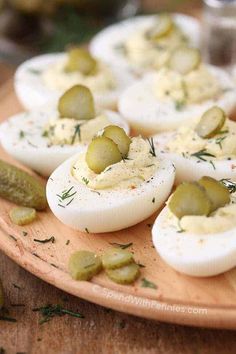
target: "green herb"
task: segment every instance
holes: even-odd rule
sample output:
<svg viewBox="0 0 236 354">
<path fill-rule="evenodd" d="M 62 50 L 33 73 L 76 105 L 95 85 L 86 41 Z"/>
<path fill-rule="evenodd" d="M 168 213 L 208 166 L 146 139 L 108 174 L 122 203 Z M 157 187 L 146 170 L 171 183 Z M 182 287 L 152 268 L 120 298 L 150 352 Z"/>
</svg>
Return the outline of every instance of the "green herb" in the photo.
<svg viewBox="0 0 236 354">
<path fill-rule="evenodd" d="M 155 198 L 153 198 L 152 201 L 152 203 L 155 203 Z"/>
<path fill-rule="evenodd" d="M 9 237 L 13 239 L 15 241 L 17 241 L 17 238 L 14 236 L 10 234 L 9 233 Z"/>
<path fill-rule="evenodd" d="M 49 132 L 50 131 L 46 130 L 42 133 L 42 137 L 48 137 L 49 136 Z"/>
<path fill-rule="evenodd" d="M 209 162 L 212 166 L 214 170 L 216 169 L 215 165 L 211 159 Z"/>
<path fill-rule="evenodd" d="M 231 181 L 230 179 L 222 179 L 219 181 L 225 185 L 225 187 L 227 187 L 230 193 L 235 193 L 236 191 L 236 183 Z"/>
<path fill-rule="evenodd" d="M 192 154 L 190 155 L 197 158 L 199 158 L 197 159 L 204 161 L 208 161 L 204 158 L 207 157 L 214 157 L 216 156 L 212 154 L 207 152 L 206 149 L 201 149 L 203 150 L 199 150 L 199 151 Z"/>
<path fill-rule="evenodd" d="M 33 239 L 34 241 L 39 243 L 43 243 L 43 244 L 51 242 L 51 243 L 55 243 L 55 237 L 53 236 L 47 239 L 42 240 L 38 239 Z"/>
<path fill-rule="evenodd" d="M 227 130 L 223 130 L 217 133 L 217 135 L 225 134 L 229 132 L 229 130 L 225 129 Z"/>
<path fill-rule="evenodd" d="M 87 178 L 83 177 L 82 180 L 87 186 L 89 182 L 89 180 Z"/>
<path fill-rule="evenodd" d="M 147 140 L 150 146 L 150 151 L 148 152 L 150 152 L 152 156 L 156 157 L 155 145 L 154 144 L 153 138 L 147 138 Z"/>
<path fill-rule="evenodd" d="M 174 102 L 175 108 L 177 111 L 181 111 L 184 107 L 186 103 L 185 102 L 184 100 L 177 100 Z"/>
<path fill-rule="evenodd" d="M 60 305 L 59 304 L 55 305 L 48 304 L 48 305 L 36 308 L 35 308 L 31 311 L 38 312 L 39 312 L 42 317 L 38 324 L 42 325 L 44 323 L 48 322 L 53 318 L 56 316 L 60 316 L 69 315 L 73 317 L 80 318 L 84 318 L 84 317 L 81 313 L 73 312 L 69 310 L 65 309 Z"/>
<path fill-rule="evenodd" d="M 132 242 L 125 244 L 121 244 L 114 242 L 112 243 L 108 243 L 116 247 L 118 247 L 122 249 L 125 249 L 133 245 L 133 243 Z"/>
<path fill-rule="evenodd" d="M 66 245 L 69 245 L 70 241 L 71 240 L 67 240 Z"/>
<path fill-rule="evenodd" d="M 78 124 L 75 126 L 75 130 L 73 136 L 72 135 L 71 145 L 73 145 L 75 141 L 77 136 L 78 136 L 80 142 L 81 140 L 81 133 L 80 128 L 82 124 Z"/>
<path fill-rule="evenodd" d="M 17 289 L 21 290 L 21 287 L 14 283 L 12 283 L 13 287 Z"/>
<path fill-rule="evenodd" d="M 141 287 L 156 289 L 157 289 L 157 288 L 156 284 L 150 281 L 145 278 L 142 278 L 141 281 Z"/>
<path fill-rule="evenodd" d="M 147 267 L 146 266 L 140 263 L 137 263 L 137 265 L 141 268 Z"/>
<path fill-rule="evenodd" d="M 25 137 L 25 132 L 21 130 L 19 134 L 19 138 L 22 139 Z"/>
<path fill-rule="evenodd" d="M 124 44 L 122 43 L 120 43 L 118 44 L 113 47 L 115 50 L 120 52 L 121 54 L 125 55 L 127 52 L 127 50 Z"/>
<path fill-rule="evenodd" d="M 89 232 L 88 228 L 85 228 L 86 233 L 90 233 Z"/>
<path fill-rule="evenodd" d="M 41 74 L 41 70 L 36 69 L 32 68 L 28 68 L 28 72 L 30 72 L 32 74 L 36 75 L 40 75 Z"/>
<path fill-rule="evenodd" d="M 65 206 L 67 206 L 72 202 L 74 198 L 72 197 L 78 192 L 74 191 L 74 192 L 72 191 L 74 187 L 73 186 L 67 190 L 62 191 L 61 195 L 57 194 L 56 195 L 59 199 L 59 204 L 57 205 L 65 208 Z M 70 199 L 66 205 L 60 204 L 62 203 L 66 200 L 69 199 Z"/>
<path fill-rule="evenodd" d="M 0 321 L 15 322 L 16 322 L 18 321 L 14 318 L 6 316 L 0 315 Z"/>
<path fill-rule="evenodd" d="M 226 136 L 222 137 L 216 138 L 215 142 L 218 146 L 219 144 L 220 149 L 222 149 L 222 140 L 223 142 L 226 138 Z"/>
<path fill-rule="evenodd" d="M 28 232 L 24 231 L 22 231 L 22 235 L 25 236 L 29 235 L 28 234 Z"/>
</svg>

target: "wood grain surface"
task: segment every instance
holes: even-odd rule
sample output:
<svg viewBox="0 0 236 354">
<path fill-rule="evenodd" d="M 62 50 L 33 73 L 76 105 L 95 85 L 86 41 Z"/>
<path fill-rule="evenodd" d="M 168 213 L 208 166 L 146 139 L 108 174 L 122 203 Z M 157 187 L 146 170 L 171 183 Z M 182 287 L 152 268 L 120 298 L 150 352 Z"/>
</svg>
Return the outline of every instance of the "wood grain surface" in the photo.
<svg viewBox="0 0 236 354">
<path fill-rule="evenodd" d="M 5 256 L 1 255 L 0 276 L 3 280 L 7 301 L 6 306 L 10 312 L 10 316 L 17 319 L 17 323 L 9 323 L 0 321 L 0 345 L 9 353 L 23 352 L 28 353 L 95 353 L 99 352 L 106 353 L 207 353 L 234 353 L 236 349 L 234 342 L 234 336 L 232 332 L 194 329 L 157 323 L 117 313 L 75 298 L 64 293 L 40 281 L 11 262 Z M 55 318 L 50 322 L 39 326 L 37 313 L 32 312 L 32 308 L 44 305 L 49 303 L 55 304 L 59 303 L 68 309 L 80 311 L 85 315 L 85 319 L 76 319 L 69 317 Z M 4 82 L 4 89 L 0 89 L 1 112 L 9 115 L 20 109 L 17 104 L 13 105 L 9 99 L 9 94 L 12 90 L 12 81 Z M 12 72 L 4 67 L 2 72 L 7 76 Z M 21 307 L 10 306 L 15 303 L 26 305 Z"/>
</svg>

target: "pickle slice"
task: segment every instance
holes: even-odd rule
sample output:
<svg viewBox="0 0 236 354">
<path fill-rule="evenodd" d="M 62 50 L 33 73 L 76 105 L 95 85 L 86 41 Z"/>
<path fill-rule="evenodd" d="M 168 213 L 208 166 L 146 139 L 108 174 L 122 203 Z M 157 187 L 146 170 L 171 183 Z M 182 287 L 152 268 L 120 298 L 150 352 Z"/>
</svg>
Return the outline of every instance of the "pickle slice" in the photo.
<svg viewBox="0 0 236 354">
<path fill-rule="evenodd" d="M 211 209 L 211 203 L 203 187 L 202 187 L 196 183 L 186 182 L 181 184 L 180 184 L 172 195 L 168 204 L 168 206 L 171 212 L 180 219 L 181 218 L 186 215 L 206 215 L 206 216 L 210 213 Z"/>
<path fill-rule="evenodd" d="M 120 268 L 114 269 L 106 269 L 106 273 L 109 278 L 113 281 L 120 284 L 130 284 L 134 282 L 136 280 L 140 273 L 140 268 L 136 263 L 132 263 L 130 264 L 129 264 Z"/>
<path fill-rule="evenodd" d="M 195 48 L 186 47 L 182 47 L 182 46 L 174 50 L 168 62 L 168 64 L 169 68 L 173 70 L 178 72 L 183 75 L 187 74 L 198 67 L 201 62 L 201 56 L 199 50 Z"/>
<path fill-rule="evenodd" d="M 214 106 L 205 112 L 202 116 L 200 120 L 195 129 L 198 135 L 202 138 L 211 138 L 218 134 L 222 128 L 225 122 L 226 118 L 225 112 L 220 108 L 216 106 Z"/>
<path fill-rule="evenodd" d="M 70 256 L 69 263 L 69 271 L 73 279 L 78 280 L 89 280 L 96 274 L 101 271 L 102 267 L 102 263 L 100 258 L 94 253 L 89 251 L 83 250 L 82 251 L 78 251 L 74 253 Z"/>
<path fill-rule="evenodd" d="M 88 120 L 94 118 L 95 114 L 95 110 L 94 101 L 91 91 L 86 86 L 80 85 L 75 85 L 65 92 L 60 98 L 58 104 L 58 110 L 61 117 L 70 118 L 80 120 Z"/>
<path fill-rule="evenodd" d="M 4 303 L 4 293 L 2 283 L 0 278 L 0 309 L 3 307 Z"/>
<path fill-rule="evenodd" d="M 45 190 L 45 186 L 32 176 L 20 169 L 1 160 L 0 161 L 0 197 L 8 200 L 14 203 L 27 207 L 34 208 L 37 210 L 42 210 L 47 207 L 47 203 Z"/>
<path fill-rule="evenodd" d="M 224 206 L 230 202 L 230 193 L 226 186 L 225 186 L 221 183 L 213 178 L 212 178 L 208 176 L 203 176 L 198 182 L 201 186 L 205 188 L 206 193 L 211 202 L 211 211 L 214 211 L 219 208 Z"/>
<path fill-rule="evenodd" d="M 105 170 L 107 167 L 118 162 L 122 160 L 122 156 L 121 153 L 118 148 L 117 144 L 114 144 L 116 143 L 109 138 L 101 136 L 103 137 L 98 137 L 92 140 L 88 147 L 86 155 L 86 161 L 89 168 L 93 171 L 98 174 Z"/>
<path fill-rule="evenodd" d="M 96 61 L 86 49 L 82 48 L 73 48 L 68 51 L 68 62 L 66 63 L 65 70 L 68 72 L 74 72 L 78 71 L 82 73 L 84 75 L 90 75 L 96 72 L 97 63 Z"/>
<path fill-rule="evenodd" d="M 129 151 L 130 143 L 131 145 L 131 140 L 127 135 L 125 131 L 121 128 L 117 126 L 113 125 L 108 125 L 104 130 L 103 136 L 107 137 L 114 141 L 118 146 L 123 158 L 127 157 Z"/>
<path fill-rule="evenodd" d="M 157 17 L 157 20 L 155 24 L 152 29 L 150 29 L 147 33 L 147 37 L 152 40 L 157 40 L 169 34 L 173 28 L 173 21 L 170 15 L 166 14 L 162 14 Z"/>
<path fill-rule="evenodd" d="M 17 225 L 25 225 L 30 223 L 36 219 L 36 210 L 32 208 L 22 207 L 15 207 L 10 211 L 9 215 L 12 222 Z"/>
<path fill-rule="evenodd" d="M 133 255 L 132 253 L 122 249 L 116 248 L 112 248 L 108 250 L 107 250 L 102 257 L 102 263 L 104 268 L 109 269 L 114 269 L 122 267 L 128 264 L 133 262 Z"/>
</svg>

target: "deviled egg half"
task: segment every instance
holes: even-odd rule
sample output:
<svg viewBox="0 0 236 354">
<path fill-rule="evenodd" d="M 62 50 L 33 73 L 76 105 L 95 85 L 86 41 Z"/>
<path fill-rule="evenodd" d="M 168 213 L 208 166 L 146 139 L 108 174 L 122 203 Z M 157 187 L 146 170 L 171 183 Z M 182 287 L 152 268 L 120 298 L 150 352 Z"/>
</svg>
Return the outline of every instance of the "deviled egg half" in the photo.
<svg viewBox="0 0 236 354">
<path fill-rule="evenodd" d="M 23 63 L 16 71 L 14 83 L 16 93 L 18 98 L 26 109 L 32 109 L 53 100 L 57 100 L 62 93 L 76 84 L 81 84 L 89 87 L 93 94 L 97 105 L 104 108 L 111 109 L 116 108 L 118 98 L 123 90 L 129 86 L 134 81 L 134 77 L 126 70 L 121 70 L 118 67 L 106 64 L 99 60 L 97 60 L 86 50 L 82 48 L 72 48 L 67 53 L 47 54 L 35 57 Z"/>
<path fill-rule="evenodd" d="M 168 61 L 167 65 L 158 72 L 153 72 L 148 74 L 141 80 L 130 86 L 121 96 L 119 103 L 119 111 L 129 122 L 133 128 L 147 135 L 176 129 L 181 125 L 189 125 L 193 119 L 201 115 L 203 112 L 214 104 L 221 106 L 228 114 L 232 112 L 236 105 L 235 97 L 236 93 L 235 85 L 227 73 L 221 69 L 208 65 L 202 63 L 200 54 L 198 50 L 190 47 L 178 47 L 172 54 Z"/>
<path fill-rule="evenodd" d="M 112 111 L 104 110 L 100 111 L 96 109 L 91 91 L 87 87 L 80 85 L 76 85 L 64 93 L 60 98 L 57 105 L 52 104 L 48 104 L 28 112 L 15 115 L 0 125 L 0 141 L 4 149 L 17 160 L 44 176 L 49 176 L 55 168 L 68 158 L 78 152 L 84 151 L 94 136 L 102 129 L 111 124 L 115 124 L 124 128 L 127 133 L 129 133 L 129 126 L 118 114 Z"/>
<path fill-rule="evenodd" d="M 159 209 L 170 193 L 174 181 L 175 171 L 173 164 L 156 153 L 152 141 L 147 141 L 139 137 L 129 138 L 124 130 L 116 126 L 112 125 L 107 127 L 90 143 L 86 152 L 78 154 L 67 160 L 54 171 L 48 181 L 46 190 L 48 203 L 55 216 L 65 224 L 77 230 L 94 233 L 102 233 L 120 230 L 136 224 L 142 221 Z"/>
<path fill-rule="evenodd" d="M 219 181 L 207 176 L 203 176 L 198 182 L 185 182 L 179 185 L 168 201 L 166 206 L 157 217 L 152 230 L 153 243 L 157 251 L 165 262 L 178 271 L 193 276 L 203 277 L 216 275 L 226 271 L 236 266 L 236 183 L 228 179 Z"/>
<path fill-rule="evenodd" d="M 139 74 L 151 69 L 160 69 L 167 61 L 171 53 L 177 46 L 189 44 L 198 47 L 199 43 L 200 30 L 198 21 L 189 16 L 178 14 L 160 14 L 149 16 L 141 16 L 126 20 L 108 27 L 97 34 L 91 42 L 90 47 L 91 53 L 96 57 L 109 63 L 114 63 L 130 69 Z"/>
<path fill-rule="evenodd" d="M 232 121 L 228 119 L 225 112 L 219 106 L 213 106 L 205 112 L 200 119 L 195 120 L 191 126 L 186 126 L 180 127 L 177 131 L 159 134 L 154 137 L 154 143 L 158 150 L 161 150 L 165 157 L 171 160 L 174 164 L 176 168 L 176 184 L 185 181 L 194 181 L 205 175 L 218 179 L 225 178 L 231 178 L 236 180 L 236 122 Z"/>
</svg>

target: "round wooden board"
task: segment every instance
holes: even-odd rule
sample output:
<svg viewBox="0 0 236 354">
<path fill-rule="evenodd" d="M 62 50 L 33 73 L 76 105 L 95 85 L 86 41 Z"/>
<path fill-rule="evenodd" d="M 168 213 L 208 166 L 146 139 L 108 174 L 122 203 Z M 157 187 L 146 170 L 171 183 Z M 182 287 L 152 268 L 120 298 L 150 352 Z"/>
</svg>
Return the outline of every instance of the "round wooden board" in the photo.
<svg viewBox="0 0 236 354">
<path fill-rule="evenodd" d="M 236 269 L 216 277 L 202 279 L 185 276 L 174 271 L 162 261 L 154 249 L 151 240 L 151 227 L 156 215 L 142 223 L 128 229 L 110 234 L 96 235 L 73 231 L 58 221 L 49 210 L 39 213 L 37 221 L 28 226 L 18 227 L 11 223 L 8 214 L 12 204 L 0 199 L 0 249 L 21 266 L 40 278 L 71 294 L 104 306 L 131 314 L 152 319 L 181 324 L 208 327 L 236 329 Z M 141 269 L 141 278 L 132 286 L 124 286 L 113 283 L 102 273 L 93 278 L 91 282 L 81 282 L 72 280 L 67 270 L 68 259 L 73 250 L 86 249 L 94 251 L 99 254 L 114 242 L 123 244 L 132 243 L 130 250 L 134 252 L 136 261 L 144 265 Z M 15 110 L 19 109 L 12 93 L 10 98 L 5 99 L 5 111 L 9 112 L 9 103 Z M 142 277 L 157 284 L 157 289 L 144 288 L 141 281 Z M 33 239 L 44 239 L 55 236 L 55 243 L 40 244 Z M 13 161 L 0 149 L 0 157 L 11 162 Z M 67 240 L 71 241 L 67 245 Z"/>
</svg>

